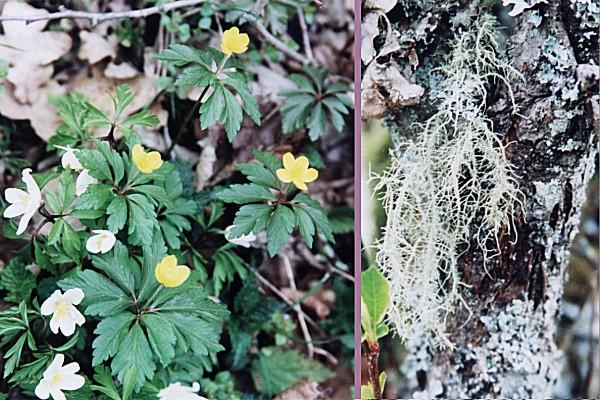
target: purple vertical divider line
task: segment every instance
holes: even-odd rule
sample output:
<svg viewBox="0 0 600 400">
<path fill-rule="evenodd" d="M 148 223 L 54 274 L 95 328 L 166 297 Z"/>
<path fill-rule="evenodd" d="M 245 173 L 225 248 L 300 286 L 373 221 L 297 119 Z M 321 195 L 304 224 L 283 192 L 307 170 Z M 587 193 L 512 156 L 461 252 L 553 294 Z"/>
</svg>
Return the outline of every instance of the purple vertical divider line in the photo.
<svg viewBox="0 0 600 400">
<path fill-rule="evenodd" d="M 354 99 L 355 103 L 354 112 L 354 219 L 354 275 L 355 279 L 354 292 L 354 338 L 355 348 L 354 352 L 355 386 L 355 398 L 360 400 L 361 374 L 361 302 L 360 298 L 361 288 L 361 190 L 361 39 L 361 0 L 355 0 L 354 5 L 354 21 L 355 25 L 354 42 Z"/>
</svg>

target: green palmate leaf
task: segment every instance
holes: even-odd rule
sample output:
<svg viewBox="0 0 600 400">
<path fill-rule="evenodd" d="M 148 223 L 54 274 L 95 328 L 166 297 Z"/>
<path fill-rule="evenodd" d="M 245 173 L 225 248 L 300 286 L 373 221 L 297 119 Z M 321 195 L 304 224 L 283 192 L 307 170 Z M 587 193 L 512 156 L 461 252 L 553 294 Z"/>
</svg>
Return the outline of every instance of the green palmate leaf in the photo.
<svg viewBox="0 0 600 400">
<path fill-rule="evenodd" d="M 378 337 L 378 329 L 379 333 L 383 333 L 383 328 L 377 328 L 384 319 L 390 300 L 390 293 L 389 284 L 385 278 L 377 268 L 372 267 L 361 273 L 361 301 L 364 306 L 361 315 L 361 323 L 368 341 L 376 341 Z"/>
<path fill-rule="evenodd" d="M 157 218 L 154 210 L 149 202 L 146 196 L 139 194 L 132 194 L 128 196 L 128 209 L 129 213 L 128 222 L 129 225 L 128 232 L 132 244 L 141 245 L 149 245 L 152 241 L 154 228 L 157 227 Z"/>
<path fill-rule="evenodd" d="M 93 358 L 92 365 L 97 366 L 115 355 L 129 330 L 129 328 L 135 319 L 135 315 L 129 312 L 124 312 L 114 316 L 109 316 L 102 319 L 94 331 L 96 338 L 93 343 Z"/>
<path fill-rule="evenodd" d="M 182 66 L 191 63 L 205 64 L 210 61 L 207 58 L 205 53 L 188 46 L 180 44 L 171 44 L 169 48 L 162 51 L 153 57 L 159 60 L 169 62 L 177 66 Z"/>
<path fill-rule="evenodd" d="M 25 268 L 25 264 L 17 258 L 13 258 L 0 273 L 0 288 L 6 289 L 7 294 L 3 299 L 8 302 L 20 303 L 29 299 L 33 290 L 36 286 L 36 282 L 35 275 Z"/>
<path fill-rule="evenodd" d="M 243 118 L 243 113 L 242 108 L 232 92 L 226 89 L 223 89 L 224 96 L 225 102 L 225 111 L 222 116 L 224 125 L 229 141 L 233 141 L 241 127 L 241 125 Z"/>
<path fill-rule="evenodd" d="M 306 193 L 300 193 L 294 197 L 293 204 L 294 204 L 304 209 L 308 214 L 312 220 L 318 232 L 325 237 L 327 241 L 335 242 L 331 229 L 329 221 L 325 212 L 318 202 L 309 197 Z"/>
<path fill-rule="evenodd" d="M 234 222 L 234 226 L 230 232 L 232 238 L 236 238 L 250 233 L 251 232 L 258 233 L 266 230 L 268 225 L 269 219 L 274 207 L 270 205 L 262 204 L 249 204 L 243 206 L 236 212 L 236 216 Z"/>
<path fill-rule="evenodd" d="M 199 110 L 201 127 L 202 129 L 206 129 L 214 124 L 221 119 L 226 107 L 224 90 L 222 85 L 216 85 L 212 94 L 204 101 Z"/>
<path fill-rule="evenodd" d="M 236 184 L 229 186 L 229 188 L 223 190 L 217 194 L 217 198 L 225 202 L 239 204 L 243 204 L 262 201 L 275 201 L 275 196 L 271 191 L 265 187 L 257 184 L 252 183 L 250 184 Z"/>
<path fill-rule="evenodd" d="M 135 262 L 129 258 L 129 255 L 127 249 L 120 241 L 116 241 L 111 252 L 104 255 L 99 255 L 92 257 L 92 262 L 93 266 L 107 273 L 111 280 L 117 284 L 123 292 L 133 295 L 135 292 L 135 275 L 131 266 L 137 266 Z"/>
<path fill-rule="evenodd" d="M 69 223 L 65 222 L 63 224 L 61 235 L 62 238 L 61 243 L 64 250 L 67 255 L 73 260 L 78 260 L 81 247 L 81 240 L 78 233 L 74 229 Z"/>
<path fill-rule="evenodd" d="M 67 275 L 68 276 L 57 283 L 64 290 L 75 288 L 81 288 L 85 294 L 82 304 L 85 308 L 85 314 L 95 316 L 108 316 L 116 314 L 126 309 L 132 305 L 132 301 L 122 289 L 110 280 L 95 271 L 89 270 L 79 271 L 75 270 Z"/>
<path fill-rule="evenodd" d="M 134 95 L 126 83 L 118 86 L 115 90 L 114 95 L 111 95 L 115 112 L 114 119 L 117 120 L 123 112 L 126 107 L 134 100 Z"/>
<path fill-rule="evenodd" d="M 214 286 L 215 295 L 219 295 L 224 283 L 231 283 L 238 274 L 242 280 L 246 278 L 247 274 L 247 267 L 244 261 L 232 251 L 220 249 L 213 255 L 213 260 L 215 264 L 212 277 Z"/>
<path fill-rule="evenodd" d="M 282 168 L 282 160 L 270 152 L 257 150 L 255 149 L 252 153 L 255 158 L 268 169 L 271 173 L 275 174 L 277 169 Z"/>
<path fill-rule="evenodd" d="M 188 67 L 182 70 L 177 77 L 175 84 L 182 87 L 205 87 L 215 82 L 215 73 L 204 66 L 200 65 L 193 65 L 195 66 Z"/>
<path fill-rule="evenodd" d="M 176 334 L 172 324 L 160 314 L 146 314 L 142 316 L 142 321 L 147 331 L 149 342 L 155 354 L 157 354 L 159 362 L 161 363 L 163 367 L 166 367 L 175 355 Z"/>
<path fill-rule="evenodd" d="M 115 385 L 111 374 L 109 369 L 103 366 L 99 366 L 101 367 L 96 368 L 94 375 L 94 380 L 100 385 L 90 385 L 90 388 L 95 391 L 101 392 L 112 400 L 122 400 L 117 390 Z"/>
<path fill-rule="evenodd" d="M 108 215 L 107 223 L 107 227 L 111 232 L 116 233 L 120 231 L 124 227 L 127 220 L 128 209 L 126 199 L 120 196 L 115 196 L 112 200 L 108 206 L 106 212 Z"/>
<path fill-rule="evenodd" d="M 307 126 L 309 130 L 309 136 L 311 140 L 315 141 L 324 134 L 327 126 L 327 122 L 325 113 L 323 105 L 319 101 L 314 107 L 311 111 L 307 122 Z"/>
<path fill-rule="evenodd" d="M 114 196 L 113 190 L 112 186 L 104 184 L 93 184 L 88 187 L 86 192 L 82 194 L 76 206 L 76 210 L 105 210 L 108 205 Z"/>
<path fill-rule="evenodd" d="M 261 165 L 257 163 L 253 163 L 241 164 L 239 163 L 234 166 L 251 181 L 257 184 L 270 187 L 276 189 L 280 189 L 280 183 L 273 172 Z"/>
<path fill-rule="evenodd" d="M 244 110 L 252 120 L 255 124 L 260 125 L 260 111 L 256 99 L 252 96 L 247 84 L 244 79 L 243 75 L 238 73 L 228 73 L 229 78 L 224 80 L 224 83 L 229 86 L 233 87 L 242 100 L 242 105 Z"/>
<path fill-rule="evenodd" d="M 315 232 L 315 227 L 312 219 L 308 213 L 305 209 L 299 206 L 293 205 L 293 210 L 295 215 L 296 221 L 296 225 L 298 225 L 300 233 L 307 246 L 311 249 L 313 244 L 313 239 Z"/>
<path fill-rule="evenodd" d="M 285 351 L 275 347 L 262 348 L 260 354 L 257 360 L 253 361 L 251 369 L 252 375 L 256 386 L 259 391 L 270 396 L 276 396 L 300 381 L 304 379 L 309 379 L 320 382 L 334 375 L 319 363 L 304 357 L 299 353 L 295 351 Z"/>
<path fill-rule="evenodd" d="M 288 242 L 290 233 L 291 233 L 295 225 L 294 213 L 287 207 L 283 205 L 278 205 L 271 216 L 267 230 L 267 248 L 270 256 L 272 257 L 278 253 L 284 245 Z"/>
<path fill-rule="evenodd" d="M 139 322 L 135 322 L 121 343 L 117 352 L 111 364 L 112 371 L 116 373 L 119 380 L 123 381 L 127 372 L 132 369 L 136 369 L 137 374 L 136 379 L 137 383 L 136 387 L 139 389 L 145 382 L 153 377 L 156 367 L 151 347 L 145 334 Z"/>
</svg>

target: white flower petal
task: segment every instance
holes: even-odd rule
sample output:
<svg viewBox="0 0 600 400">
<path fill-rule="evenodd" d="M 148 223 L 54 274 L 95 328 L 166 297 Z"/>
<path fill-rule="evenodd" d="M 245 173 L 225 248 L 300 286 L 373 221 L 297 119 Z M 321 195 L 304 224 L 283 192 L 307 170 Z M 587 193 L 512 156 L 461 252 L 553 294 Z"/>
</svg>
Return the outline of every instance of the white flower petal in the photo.
<svg viewBox="0 0 600 400">
<path fill-rule="evenodd" d="M 50 389 L 50 393 L 53 399 L 54 400 L 66 400 L 66 398 L 64 394 L 59 388 L 51 387 Z"/>
<path fill-rule="evenodd" d="M 65 358 L 63 354 L 57 354 L 50 365 L 49 366 L 44 373 L 44 377 L 51 376 L 55 374 L 57 372 L 62 368 L 64 362 L 64 358 Z"/>
<path fill-rule="evenodd" d="M 225 229 L 224 234 L 225 238 L 231 243 L 247 248 L 249 248 L 252 242 L 256 241 L 256 236 L 251 232 L 248 234 L 235 238 L 231 238 L 231 231 L 235 225 L 230 225 Z"/>
<path fill-rule="evenodd" d="M 24 233 L 27 227 L 37 208 L 32 211 L 28 211 L 24 213 L 19 222 L 17 231 L 16 232 L 17 235 Z"/>
<path fill-rule="evenodd" d="M 37 204 L 36 210 L 41 204 L 41 193 L 39 187 L 31 175 L 31 169 L 28 168 L 22 171 L 22 181 L 26 184 L 27 190 L 30 196 L 29 203 Z"/>
<path fill-rule="evenodd" d="M 56 290 L 53 294 L 42 303 L 41 308 L 41 314 L 47 316 L 47 315 L 51 315 L 54 311 L 56 303 L 56 301 L 60 298 L 61 294 L 61 290 Z"/>
<path fill-rule="evenodd" d="M 61 389 L 66 390 L 76 390 L 80 388 L 84 385 L 85 381 L 85 380 L 82 376 L 76 375 L 65 375 L 61 382 Z"/>
<path fill-rule="evenodd" d="M 48 399 L 50 395 L 49 388 L 47 384 L 46 380 L 42 379 L 36 387 L 35 390 L 35 394 L 38 398 L 43 399 Z"/>
<path fill-rule="evenodd" d="M 68 337 L 72 335 L 75 331 L 76 326 L 75 322 L 72 318 L 68 317 L 59 318 L 58 325 L 63 335 Z"/>
<path fill-rule="evenodd" d="M 91 236 L 86 243 L 86 248 L 89 252 L 94 254 L 99 253 L 105 254 L 112 249 L 116 241 L 115 235 L 111 232 L 107 230 L 92 230 L 96 235 Z"/>
<path fill-rule="evenodd" d="M 70 304 L 76 305 L 80 304 L 84 297 L 84 293 L 82 289 L 78 288 L 72 288 L 74 289 L 69 289 L 64 293 L 63 298 L 72 303 Z"/>
<path fill-rule="evenodd" d="M 50 327 L 51 331 L 55 334 L 58 334 L 61 327 L 61 323 L 60 323 L 59 319 L 53 316 L 50 321 Z"/>
<path fill-rule="evenodd" d="M 27 212 L 27 206 L 19 203 L 15 203 L 6 208 L 3 214 L 4 218 L 13 218 L 22 215 Z"/>
<path fill-rule="evenodd" d="M 79 175 L 76 180 L 76 196 L 80 196 L 87 191 L 88 186 L 92 184 L 98 183 L 98 180 L 90 175 L 88 170 L 83 169 Z"/>
<path fill-rule="evenodd" d="M 85 318 L 74 306 L 73 309 L 71 312 L 71 317 L 75 323 L 79 326 L 82 326 L 85 322 Z"/>
<path fill-rule="evenodd" d="M 73 362 L 66 365 L 61 368 L 61 373 L 65 375 L 72 375 L 76 373 L 80 370 L 80 366 L 77 362 Z"/>
<path fill-rule="evenodd" d="M 91 253 L 95 254 L 101 252 L 102 236 L 98 235 L 94 235 L 89 238 L 88 239 L 86 243 L 86 248 L 89 253 Z"/>
<path fill-rule="evenodd" d="M 65 148 L 66 150 L 61 159 L 61 163 L 64 169 L 69 168 L 73 170 L 79 171 L 83 169 L 83 168 L 75 153 L 75 150 L 70 148 Z"/>
<path fill-rule="evenodd" d="M 12 203 L 23 203 L 22 199 L 29 197 L 28 193 L 21 189 L 15 188 L 7 188 L 5 191 L 5 198 L 7 202 Z"/>
</svg>

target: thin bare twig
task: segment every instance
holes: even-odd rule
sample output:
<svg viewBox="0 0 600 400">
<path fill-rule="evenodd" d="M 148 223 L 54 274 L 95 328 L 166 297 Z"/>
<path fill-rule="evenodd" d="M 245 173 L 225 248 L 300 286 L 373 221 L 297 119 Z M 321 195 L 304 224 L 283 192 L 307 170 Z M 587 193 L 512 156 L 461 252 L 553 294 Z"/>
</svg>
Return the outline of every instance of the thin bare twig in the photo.
<svg viewBox="0 0 600 400">
<path fill-rule="evenodd" d="M 301 309 L 301 305 L 298 303 L 293 306 L 298 316 L 299 323 L 305 339 L 307 343 L 308 353 L 308 357 L 312 359 L 314 356 L 314 344 L 312 343 L 312 339 L 304 318 L 304 314 Z M 291 289 L 295 292 L 297 292 L 297 288 L 295 282 L 293 272 L 289 258 L 284 254 L 280 254 L 279 256 L 282 262 L 288 278 L 290 285 Z"/>
<path fill-rule="evenodd" d="M 206 0 L 180 0 L 157 6 L 149 7 L 137 10 L 133 10 L 103 13 L 97 12 L 92 12 L 73 10 L 61 7 L 60 11 L 47 14 L 33 15 L 25 16 L 27 15 L 0 15 L 0 21 L 16 20 L 25 21 L 29 23 L 42 20 L 53 20 L 66 18 L 73 19 L 87 19 L 92 21 L 92 25 L 96 25 L 101 22 L 111 20 L 129 18 L 144 18 L 151 15 L 186 7 L 193 6 L 203 3 Z"/>
<path fill-rule="evenodd" d="M 308 27 L 307 27 L 304 13 L 302 7 L 297 7 L 297 13 L 302 34 L 304 49 L 306 55 L 310 60 L 314 60 L 314 57 L 312 49 L 308 32 Z"/>
</svg>

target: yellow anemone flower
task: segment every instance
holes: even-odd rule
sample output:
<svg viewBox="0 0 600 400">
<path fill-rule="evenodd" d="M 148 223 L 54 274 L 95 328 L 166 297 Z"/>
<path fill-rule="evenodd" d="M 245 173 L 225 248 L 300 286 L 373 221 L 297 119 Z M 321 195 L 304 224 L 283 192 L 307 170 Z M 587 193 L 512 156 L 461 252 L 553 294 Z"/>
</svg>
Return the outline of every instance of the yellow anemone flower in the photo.
<svg viewBox="0 0 600 400">
<path fill-rule="evenodd" d="M 234 54 L 240 54 L 244 53 L 247 49 L 249 44 L 249 36 L 245 33 L 240 33 L 238 27 L 233 27 L 223 32 L 223 37 L 221 43 L 221 48 L 224 53 L 228 55 Z"/>
<path fill-rule="evenodd" d="M 155 276 L 158 282 L 165 286 L 170 288 L 177 287 L 184 283 L 190 275 L 190 269 L 184 265 L 177 265 L 177 258 L 173 255 L 165 256 L 162 261 L 158 263 L 155 269 Z"/>
<path fill-rule="evenodd" d="M 140 144 L 135 144 L 132 150 L 132 159 L 137 168 L 143 173 L 151 173 L 161 167 L 163 162 L 160 153 L 156 151 L 145 152 L 143 148 Z"/>
<path fill-rule="evenodd" d="M 284 168 L 278 169 L 276 172 L 277 176 L 282 182 L 287 183 L 293 182 L 296 187 L 301 190 L 307 190 L 307 183 L 315 181 L 318 177 L 318 171 L 313 168 L 309 168 L 309 161 L 307 157 L 303 156 L 296 158 L 289 152 L 283 155 L 283 164 Z"/>
</svg>

